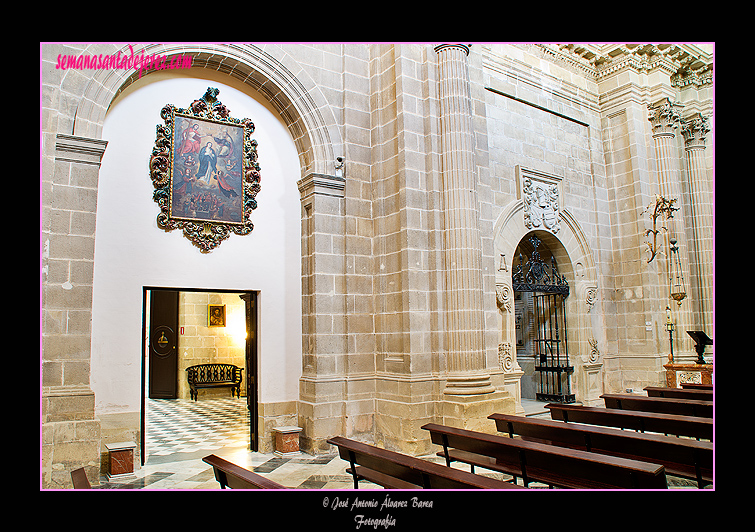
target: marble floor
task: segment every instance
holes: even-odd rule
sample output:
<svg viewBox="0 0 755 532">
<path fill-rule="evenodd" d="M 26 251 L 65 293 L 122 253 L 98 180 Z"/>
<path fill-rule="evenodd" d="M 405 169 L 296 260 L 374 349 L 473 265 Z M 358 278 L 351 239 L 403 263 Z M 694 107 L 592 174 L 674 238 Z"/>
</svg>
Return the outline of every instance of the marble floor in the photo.
<svg viewBox="0 0 755 532">
<path fill-rule="evenodd" d="M 287 487 L 301 490 L 318 489 L 332 490 L 353 489 L 352 477 L 345 472 L 348 463 L 335 456 L 312 456 L 302 453 L 299 457 L 282 458 L 275 455 L 249 451 L 249 425 L 245 399 L 223 399 L 206 399 L 198 401 L 149 399 L 147 407 L 147 424 L 145 444 L 147 456 L 146 463 L 127 478 L 111 479 L 103 475 L 96 489 L 132 490 L 219 490 L 220 486 L 214 477 L 212 468 L 202 461 L 203 456 L 215 454 L 245 468 L 261 474 Z M 526 399 L 522 401 L 526 415 L 550 417 L 541 403 Z M 682 479 L 676 479 L 668 485 L 676 488 L 695 487 Z M 478 473 L 505 480 L 511 478 L 494 472 L 484 472 L 478 469 Z M 383 489 L 379 486 L 360 480 L 360 489 Z M 442 462 L 440 457 L 428 456 L 422 458 Z M 454 467 L 465 468 L 461 463 Z M 534 484 L 530 487 L 547 487 Z"/>
</svg>

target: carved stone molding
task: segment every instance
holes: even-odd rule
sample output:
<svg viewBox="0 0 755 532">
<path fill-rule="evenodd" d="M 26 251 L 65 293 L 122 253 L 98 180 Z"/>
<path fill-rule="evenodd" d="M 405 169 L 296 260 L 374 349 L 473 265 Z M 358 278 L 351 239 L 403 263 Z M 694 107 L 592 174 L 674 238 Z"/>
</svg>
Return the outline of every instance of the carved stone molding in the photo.
<svg viewBox="0 0 755 532">
<path fill-rule="evenodd" d="M 331 196 L 338 198 L 345 198 L 345 187 L 346 181 L 342 176 L 311 173 L 303 177 L 298 183 L 298 187 L 302 201 L 313 195 Z"/>
<path fill-rule="evenodd" d="M 76 136 L 61 134 L 57 134 L 55 147 L 56 151 L 56 160 L 77 163 L 94 165 L 99 167 L 108 142 L 100 139 L 93 139 Z"/>
<path fill-rule="evenodd" d="M 573 67 L 592 76 L 597 80 L 604 79 L 628 70 L 640 73 L 647 73 L 662 71 L 669 75 L 671 87 L 684 88 L 690 86 L 699 87 L 712 84 L 713 62 L 712 54 L 699 46 L 692 44 L 623 44 L 619 43 L 601 44 L 568 43 L 570 44 L 536 44 L 544 53 L 562 63 Z"/>
</svg>

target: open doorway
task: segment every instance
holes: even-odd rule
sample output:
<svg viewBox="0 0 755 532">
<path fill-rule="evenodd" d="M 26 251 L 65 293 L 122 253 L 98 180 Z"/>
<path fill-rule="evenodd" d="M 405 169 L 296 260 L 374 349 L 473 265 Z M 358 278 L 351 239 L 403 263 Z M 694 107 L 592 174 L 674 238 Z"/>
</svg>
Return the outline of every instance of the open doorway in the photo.
<svg viewBox="0 0 755 532">
<path fill-rule="evenodd" d="M 203 364 L 230 364 L 240 368 L 242 376 L 241 396 L 234 401 L 245 401 L 249 418 L 249 449 L 255 452 L 259 446 L 257 425 L 258 413 L 257 292 L 187 288 L 143 287 L 142 332 L 142 379 L 141 432 L 142 466 L 151 452 L 146 447 L 147 418 L 149 401 L 162 400 L 197 404 L 203 400 L 228 399 L 233 397 L 231 388 L 211 388 L 198 390 L 197 397 L 192 397 L 187 378 L 187 367 Z"/>
<path fill-rule="evenodd" d="M 514 294 L 517 359 L 524 371 L 522 379 L 522 397 L 543 402 L 574 403 L 576 398 L 571 389 L 571 375 L 575 371 L 569 356 L 566 308 L 566 300 L 570 291 L 566 278 L 559 273 L 556 258 L 551 249 L 533 232 L 520 241 L 512 264 L 512 287 Z"/>
</svg>

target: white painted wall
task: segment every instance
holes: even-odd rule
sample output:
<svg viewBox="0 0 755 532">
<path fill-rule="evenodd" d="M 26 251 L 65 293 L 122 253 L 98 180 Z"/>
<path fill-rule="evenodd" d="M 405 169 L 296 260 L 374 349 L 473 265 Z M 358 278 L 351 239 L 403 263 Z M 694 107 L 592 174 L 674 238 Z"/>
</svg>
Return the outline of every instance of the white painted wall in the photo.
<svg viewBox="0 0 755 532">
<path fill-rule="evenodd" d="M 100 172 L 98 195 L 93 297 L 91 386 L 95 394 L 97 415 L 140 410 L 141 375 L 142 293 L 144 286 L 259 290 L 259 350 L 260 402 L 296 401 L 301 370 L 301 313 L 300 202 L 297 184 L 300 174 L 297 152 L 286 127 L 263 98 L 234 80 L 211 73 L 204 79 L 193 78 L 184 70 L 145 77 L 126 91 L 113 103 L 104 123 L 103 139 L 108 141 Z M 220 89 L 218 99 L 230 109 L 234 118 L 251 118 L 257 128 L 251 137 L 258 141 L 258 154 L 262 177 L 257 209 L 250 215 L 255 229 L 247 236 L 232 235 L 209 254 L 203 254 L 178 230 L 168 233 L 158 228 L 155 220 L 160 208 L 152 199 L 153 187 L 147 168 L 162 107 L 169 102 L 183 108 L 203 95 L 209 85 Z"/>
</svg>

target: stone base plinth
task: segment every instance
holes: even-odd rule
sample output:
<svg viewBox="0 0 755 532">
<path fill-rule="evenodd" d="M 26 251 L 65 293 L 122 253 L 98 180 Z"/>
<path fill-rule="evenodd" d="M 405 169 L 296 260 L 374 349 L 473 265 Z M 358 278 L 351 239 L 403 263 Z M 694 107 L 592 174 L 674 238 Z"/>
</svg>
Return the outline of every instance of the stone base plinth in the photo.
<svg viewBox="0 0 755 532">
<path fill-rule="evenodd" d="M 106 444 L 106 448 L 109 455 L 108 478 L 115 479 L 121 479 L 133 476 L 134 472 L 134 451 L 136 444 L 132 442 L 119 442 Z"/>
<path fill-rule="evenodd" d="M 275 455 L 281 457 L 294 457 L 300 455 L 299 440 L 299 434 L 302 430 L 300 427 L 289 426 L 285 427 L 276 427 L 272 429 L 274 437 Z"/>
<path fill-rule="evenodd" d="M 445 395 L 441 402 L 442 424 L 463 429 L 488 433 L 497 433 L 495 422 L 487 418 L 493 413 L 516 414 L 516 401 L 508 392 L 497 391 L 492 393 L 475 395 Z"/>
</svg>

